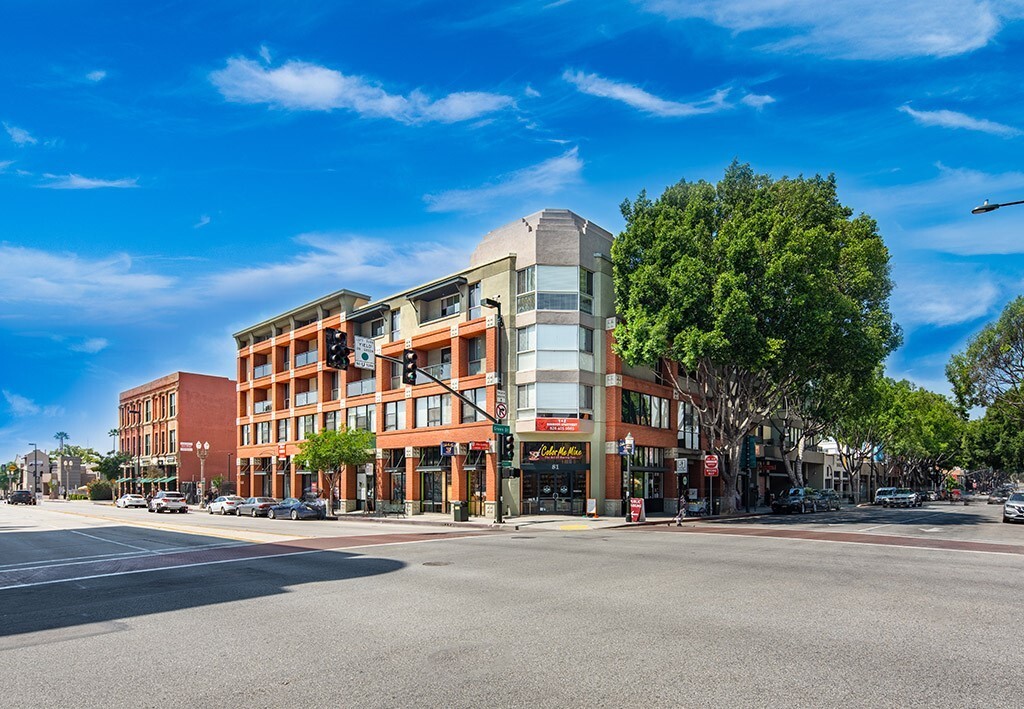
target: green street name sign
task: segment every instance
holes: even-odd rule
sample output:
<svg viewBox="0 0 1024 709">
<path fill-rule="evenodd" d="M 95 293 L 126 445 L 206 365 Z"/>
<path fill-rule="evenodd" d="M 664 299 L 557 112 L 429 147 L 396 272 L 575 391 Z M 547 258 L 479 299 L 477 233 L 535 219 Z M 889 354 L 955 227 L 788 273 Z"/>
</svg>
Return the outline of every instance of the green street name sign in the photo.
<svg viewBox="0 0 1024 709">
<path fill-rule="evenodd" d="M 500 461 L 500 467 L 503 468 L 511 468 L 512 466 L 512 461 L 508 460 L 504 460 Z"/>
<path fill-rule="evenodd" d="M 492 432 L 498 434 L 510 434 L 510 428 L 508 425 L 498 424 L 492 424 Z"/>
</svg>

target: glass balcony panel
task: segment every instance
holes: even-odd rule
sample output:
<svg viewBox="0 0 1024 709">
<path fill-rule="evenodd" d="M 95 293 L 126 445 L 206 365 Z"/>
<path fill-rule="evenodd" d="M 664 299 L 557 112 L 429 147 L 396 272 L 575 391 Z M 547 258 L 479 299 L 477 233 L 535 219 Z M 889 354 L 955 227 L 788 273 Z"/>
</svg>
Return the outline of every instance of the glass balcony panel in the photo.
<svg viewBox="0 0 1024 709">
<path fill-rule="evenodd" d="M 254 367 L 253 372 L 254 378 L 259 378 L 263 377 L 270 376 L 272 372 L 272 367 L 270 363 L 265 364 Z"/>
<path fill-rule="evenodd" d="M 309 364 L 318 362 L 318 350 L 313 349 L 296 355 L 295 358 L 295 367 L 297 368 Z"/>
<path fill-rule="evenodd" d="M 430 365 L 425 367 L 421 367 L 420 369 L 431 374 L 438 379 L 445 381 L 451 378 L 451 363 L 439 363 L 441 364 Z M 426 383 L 430 381 L 427 377 L 417 377 L 417 384 Z"/>
<path fill-rule="evenodd" d="M 375 378 L 370 378 L 349 383 L 346 387 L 346 391 L 347 397 L 352 397 L 376 392 L 376 382 Z"/>
<path fill-rule="evenodd" d="M 272 410 L 272 402 L 269 400 L 265 400 L 263 401 L 258 401 L 254 403 L 254 412 L 257 414 L 265 413 Z"/>
<path fill-rule="evenodd" d="M 314 391 L 310 391 L 308 392 L 303 392 L 296 394 L 296 406 L 301 406 L 318 403 L 318 392 Z"/>
</svg>

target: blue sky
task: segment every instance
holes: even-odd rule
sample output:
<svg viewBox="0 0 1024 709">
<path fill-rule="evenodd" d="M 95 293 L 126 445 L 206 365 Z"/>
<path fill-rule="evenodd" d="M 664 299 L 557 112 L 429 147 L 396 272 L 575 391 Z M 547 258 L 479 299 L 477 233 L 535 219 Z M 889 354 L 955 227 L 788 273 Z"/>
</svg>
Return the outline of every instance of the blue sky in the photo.
<svg viewBox="0 0 1024 709">
<path fill-rule="evenodd" d="M 734 157 L 774 176 L 835 172 L 844 203 L 875 218 L 893 254 L 894 308 L 907 342 L 888 362 L 889 373 L 943 391 L 947 357 L 1023 288 L 1024 206 L 973 217 L 968 210 L 983 200 L 1024 200 L 1024 78 L 1024 2 L 928 1 L 837 3 L 667 0 L 488 3 L 424 2 L 247 2 L 79 3 L 15 0 L 6 3 L 0 30 L 0 320 L 4 366 L 0 375 L 0 459 L 54 444 L 53 432 L 67 430 L 73 443 L 109 450 L 118 392 L 177 369 L 231 376 L 234 371 L 234 331 L 341 287 L 381 296 L 460 268 L 481 234 L 544 207 L 569 208 L 616 233 L 623 227 L 617 205 L 645 188 L 654 195 L 681 178 L 717 180 Z"/>
</svg>

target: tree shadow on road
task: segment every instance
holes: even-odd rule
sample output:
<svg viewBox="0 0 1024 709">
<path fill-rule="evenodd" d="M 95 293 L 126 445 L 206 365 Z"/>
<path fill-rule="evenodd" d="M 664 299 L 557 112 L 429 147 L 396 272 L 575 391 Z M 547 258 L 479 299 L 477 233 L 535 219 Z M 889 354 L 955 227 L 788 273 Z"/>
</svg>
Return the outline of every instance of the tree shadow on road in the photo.
<svg viewBox="0 0 1024 709">
<path fill-rule="evenodd" d="M 919 508 L 900 508 L 896 509 L 877 507 L 845 507 L 838 511 L 834 511 L 800 514 L 766 514 L 753 517 L 742 517 L 725 520 L 714 520 L 714 524 L 731 526 L 804 527 L 827 525 L 837 527 L 862 527 L 866 525 L 895 525 L 918 522 L 936 527 L 969 527 L 1000 522 L 999 518 L 971 510 L 971 505 L 965 508 L 959 505 L 955 507 L 938 502 Z"/>
</svg>

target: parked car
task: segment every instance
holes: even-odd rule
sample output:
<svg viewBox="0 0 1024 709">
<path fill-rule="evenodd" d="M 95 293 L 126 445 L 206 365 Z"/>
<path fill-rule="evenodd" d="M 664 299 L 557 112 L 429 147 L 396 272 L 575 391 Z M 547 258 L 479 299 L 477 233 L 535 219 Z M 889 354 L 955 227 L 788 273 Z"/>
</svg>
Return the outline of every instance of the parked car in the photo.
<svg viewBox="0 0 1024 709">
<path fill-rule="evenodd" d="M 253 517 L 262 516 L 266 516 L 271 506 L 278 504 L 278 501 L 272 497 L 250 497 L 236 507 L 236 512 L 239 516 L 247 514 Z"/>
<path fill-rule="evenodd" d="M 304 519 L 324 519 L 326 515 L 325 507 L 313 501 L 305 501 L 294 498 L 287 498 L 278 503 L 269 507 L 267 513 L 268 518 L 273 519 L 287 517 L 293 520 Z"/>
<path fill-rule="evenodd" d="M 839 494 L 833 490 L 823 490 L 818 491 L 819 501 L 819 505 L 823 507 L 824 510 L 839 510 L 841 506 L 841 499 Z"/>
<path fill-rule="evenodd" d="M 888 506 L 888 504 L 896 492 L 896 488 L 892 487 L 888 487 L 884 488 L 877 488 L 874 499 L 874 504 L 879 505 Z"/>
<path fill-rule="evenodd" d="M 142 495 L 136 494 L 125 494 L 116 500 L 115 505 L 120 508 L 136 507 L 140 507 L 144 508 L 148 506 L 146 499 Z"/>
<path fill-rule="evenodd" d="M 922 503 L 926 501 L 937 501 L 937 494 L 935 491 L 923 490 L 917 493 Z"/>
<path fill-rule="evenodd" d="M 988 495 L 987 504 L 1001 504 L 1006 503 L 1011 494 L 1012 491 L 1005 489 L 998 489 L 993 491 Z"/>
<path fill-rule="evenodd" d="M 25 490 L 17 490 L 12 492 L 8 498 L 8 504 L 23 504 L 32 505 L 36 504 L 36 500 L 35 496 L 31 491 Z"/>
<path fill-rule="evenodd" d="M 208 513 L 212 514 L 216 513 L 221 515 L 237 513 L 237 507 L 241 504 L 245 502 L 245 498 L 235 495 L 229 495 L 218 497 L 207 506 Z"/>
<path fill-rule="evenodd" d="M 883 506 L 896 507 L 913 507 L 920 506 L 921 502 L 917 494 L 911 490 L 906 488 L 898 488 L 888 500 L 883 502 Z"/>
<path fill-rule="evenodd" d="M 188 513 L 188 506 L 185 498 L 182 493 L 175 491 L 159 491 L 149 502 L 148 510 L 152 513 L 166 512 L 171 512 Z"/>
<path fill-rule="evenodd" d="M 791 488 L 772 502 L 772 513 L 805 513 L 809 511 L 816 512 L 822 505 L 817 491 L 809 487 Z"/>
<path fill-rule="evenodd" d="M 1003 507 L 1003 515 L 1002 519 L 1005 524 L 1014 521 L 1024 521 L 1024 493 L 1020 492 L 1015 492 L 1010 494 Z"/>
</svg>

